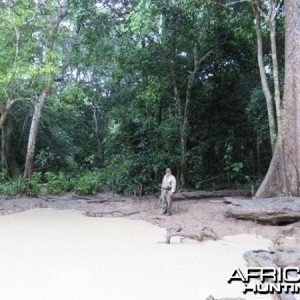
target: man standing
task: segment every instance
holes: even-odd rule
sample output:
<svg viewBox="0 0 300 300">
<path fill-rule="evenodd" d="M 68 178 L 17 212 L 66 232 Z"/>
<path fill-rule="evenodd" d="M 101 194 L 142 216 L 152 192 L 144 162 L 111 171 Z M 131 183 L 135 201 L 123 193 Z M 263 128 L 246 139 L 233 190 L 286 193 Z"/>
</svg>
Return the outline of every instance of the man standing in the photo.
<svg viewBox="0 0 300 300">
<path fill-rule="evenodd" d="M 162 202 L 164 206 L 163 214 L 171 215 L 172 213 L 172 196 L 176 189 L 176 178 L 171 174 L 171 170 L 172 169 L 168 168 L 166 169 L 166 173 L 163 179 L 161 187 L 161 192 Z"/>
</svg>

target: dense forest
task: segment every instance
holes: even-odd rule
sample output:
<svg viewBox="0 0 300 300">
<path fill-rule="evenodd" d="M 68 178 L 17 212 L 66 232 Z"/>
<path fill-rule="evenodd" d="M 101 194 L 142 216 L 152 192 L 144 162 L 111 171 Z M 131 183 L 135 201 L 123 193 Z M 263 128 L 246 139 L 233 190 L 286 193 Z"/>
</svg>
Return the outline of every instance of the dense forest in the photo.
<svg viewBox="0 0 300 300">
<path fill-rule="evenodd" d="M 1 155 L 0 193 L 12 195 L 20 193 L 37 194 L 45 190 L 50 193 L 73 191 L 80 194 L 111 190 L 115 192 L 142 195 L 157 191 L 166 167 L 170 167 L 178 180 L 178 190 L 244 188 L 258 187 L 266 174 L 276 146 L 277 135 L 280 130 L 280 105 L 284 83 L 284 24 L 285 8 L 281 0 L 247 0 L 243 1 L 209 0 L 81 0 L 3 0 L 0 4 L 0 101 Z"/>
</svg>

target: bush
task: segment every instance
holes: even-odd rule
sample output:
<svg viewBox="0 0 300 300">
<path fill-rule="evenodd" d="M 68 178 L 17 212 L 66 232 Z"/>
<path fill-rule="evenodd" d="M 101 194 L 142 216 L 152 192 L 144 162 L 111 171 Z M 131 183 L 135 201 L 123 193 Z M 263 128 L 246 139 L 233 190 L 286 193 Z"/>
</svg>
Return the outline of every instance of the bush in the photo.
<svg viewBox="0 0 300 300">
<path fill-rule="evenodd" d="M 71 178 L 64 174 L 65 173 L 60 172 L 57 174 L 53 172 L 47 172 L 45 173 L 46 183 L 46 187 L 49 194 L 59 194 L 72 190 L 74 186 L 74 182 Z"/>
<path fill-rule="evenodd" d="M 38 172 L 35 173 L 34 172 L 25 184 L 25 191 L 27 195 L 33 196 L 37 196 L 41 191 L 41 187 L 42 173 Z"/>
<path fill-rule="evenodd" d="M 85 195 L 99 192 L 104 189 L 104 186 L 105 178 L 104 174 L 98 171 L 93 171 L 85 174 L 81 176 L 78 176 L 76 180 L 74 190 L 76 194 L 81 195 Z"/>
<path fill-rule="evenodd" d="M 3 195 L 11 197 L 19 194 L 24 193 L 25 189 L 25 184 L 22 177 L 21 176 L 17 178 L 9 181 L 2 181 L 1 179 L 0 186 L 0 194 Z"/>
</svg>

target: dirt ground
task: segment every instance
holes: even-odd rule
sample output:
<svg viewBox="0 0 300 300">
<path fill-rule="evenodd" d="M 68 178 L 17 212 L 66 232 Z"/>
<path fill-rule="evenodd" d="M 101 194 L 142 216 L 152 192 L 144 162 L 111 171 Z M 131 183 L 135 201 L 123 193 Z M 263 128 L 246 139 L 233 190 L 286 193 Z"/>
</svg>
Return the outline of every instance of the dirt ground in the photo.
<svg viewBox="0 0 300 300">
<path fill-rule="evenodd" d="M 238 220 L 227 218 L 226 215 L 229 205 L 224 203 L 222 198 L 209 199 L 181 200 L 173 201 L 173 212 L 172 216 L 166 216 L 162 214 L 162 209 L 161 205 L 157 206 L 158 197 L 150 196 L 138 198 L 119 195 L 114 195 L 110 193 L 103 193 L 91 196 L 80 196 L 71 193 L 60 196 L 52 195 L 39 196 L 34 198 L 22 196 L 10 199 L 0 198 L 0 215 L 12 214 L 34 208 L 72 209 L 80 211 L 86 215 L 92 217 L 122 217 L 133 219 L 144 220 L 158 226 L 165 228 L 169 231 L 178 231 L 192 233 L 197 233 L 204 227 L 211 227 L 220 238 L 226 235 L 245 234 L 255 234 L 274 241 L 283 240 L 286 246 L 296 247 L 300 247 L 300 235 L 298 236 L 297 230 L 300 226 L 300 222 L 284 226 L 275 226 L 256 224 L 255 222 Z"/>
</svg>

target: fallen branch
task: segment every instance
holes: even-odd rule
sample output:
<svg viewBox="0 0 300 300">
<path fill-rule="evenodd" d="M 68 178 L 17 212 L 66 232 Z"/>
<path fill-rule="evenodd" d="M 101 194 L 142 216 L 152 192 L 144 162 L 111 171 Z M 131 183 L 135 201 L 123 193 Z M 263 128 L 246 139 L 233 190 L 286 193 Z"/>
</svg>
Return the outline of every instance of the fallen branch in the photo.
<svg viewBox="0 0 300 300">
<path fill-rule="evenodd" d="M 244 200 L 246 199 L 238 199 L 226 198 L 225 203 L 230 204 L 226 216 L 229 217 L 244 220 L 251 220 L 260 223 L 268 224 L 273 225 L 281 225 L 295 222 L 300 220 L 300 198 L 294 197 L 283 197 L 279 198 L 257 199 Z"/>
<path fill-rule="evenodd" d="M 48 197 L 40 197 L 38 198 L 46 202 L 55 202 L 64 198 L 52 197 L 46 196 Z"/>
<path fill-rule="evenodd" d="M 72 195 L 72 199 L 73 198 L 80 200 L 86 200 L 87 205 L 88 204 L 93 203 L 98 203 L 115 202 L 124 202 L 127 200 L 121 199 L 114 199 L 113 197 L 102 199 L 100 199 L 93 197 L 84 196 Z"/>
<path fill-rule="evenodd" d="M 184 233 L 180 233 L 176 232 L 177 233 L 171 233 L 167 234 L 166 239 L 166 243 L 169 244 L 170 244 L 170 242 L 171 238 L 177 236 L 177 237 L 188 238 L 194 240 L 199 241 L 199 242 L 203 240 L 203 237 L 201 233 L 199 234 Z"/>
<path fill-rule="evenodd" d="M 173 200 L 178 200 L 197 199 L 218 198 L 231 197 L 238 197 L 236 196 L 243 197 L 249 197 L 252 195 L 250 190 L 221 190 L 217 191 L 201 191 L 185 192 L 175 193 L 173 196 Z"/>
<path fill-rule="evenodd" d="M 91 217 L 103 217 L 105 215 L 114 215 L 116 214 L 122 217 L 127 216 L 128 216 L 140 213 L 140 211 L 128 212 L 124 212 L 117 210 L 113 210 L 115 211 L 103 212 L 85 212 L 85 215 Z"/>
<path fill-rule="evenodd" d="M 127 201 L 122 199 L 116 200 L 112 200 L 112 198 L 108 199 L 105 199 L 101 200 L 97 199 L 91 200 L 86 200 L 87 205 L 88 204 L 95 203 L 99 204 L 101 203 L 105 203 L 110 202 L 108 203 L 119 202 L 123 202 Z"/>
<path fill-rule="evenodd" d="M 204 238 L 215 240 L 219 239 L 218 238 L 217 234 L 215 233 L 213 229 L 208 227 L 204 227 L 199 233 L 195 233 L 179 232 L 171 232 L 167 234 L 166 239 L 166 243 L 169 244 L 170 244 L 172 236 L 173 237 L 180 237 L 182 238 L 181 241 L 187 238 L 198 241 L 203 241 Z"/>
<path fill-rule="evenodd" d="M 88 204 L 93 203 L 98 203 L 115 202 L 124 202 L 127 200 L 121 199 L 116 199 L 113 197 L 103 199 L 95 198 L 97 197 L 80 196 L 76 195 L 72 195 L 72 199 L 73 198 L 80 200 L 86 200 L 87 205 Z"/>
</svg>

